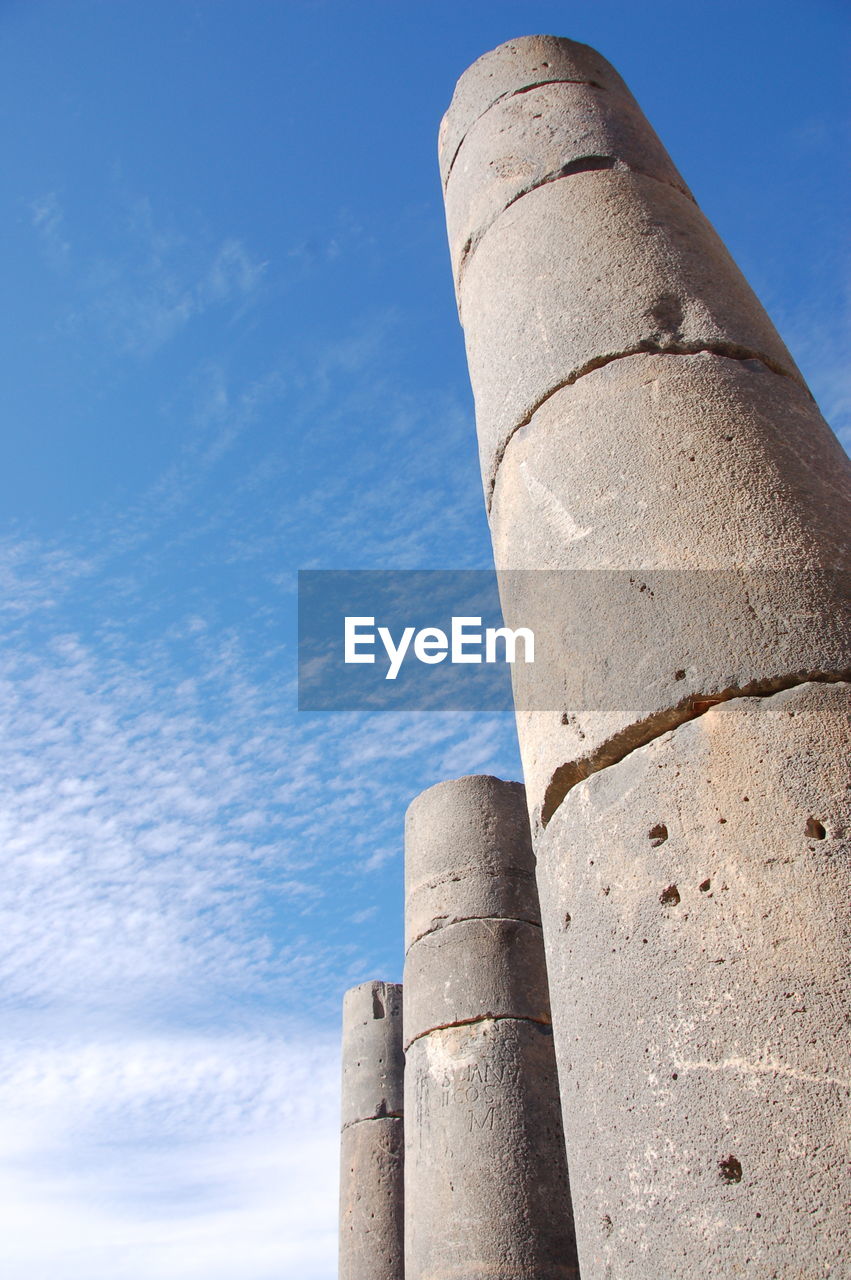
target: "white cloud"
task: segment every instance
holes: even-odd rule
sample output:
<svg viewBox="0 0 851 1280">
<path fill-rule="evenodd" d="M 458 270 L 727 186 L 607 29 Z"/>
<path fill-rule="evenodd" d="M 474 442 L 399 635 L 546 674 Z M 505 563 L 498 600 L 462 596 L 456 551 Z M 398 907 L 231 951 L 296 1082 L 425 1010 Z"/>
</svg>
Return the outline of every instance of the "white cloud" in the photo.
<svg viewBox="0 0 851 1280">
<path fill-rule="evenodd" d="M 0 1061 L 0 1103 L 5 1117 L 0 1147 L 0 1268 L 5 1275 L 27 1276 L 29 1280 L 230 1280 L 234 1277 L 332 1279 L 335 1264 L 338 1127 L 338 1053 L 329 1035 L 301 1025 L 286 1035 L 212 1036 L 5 1044 Z"/>
</svg>

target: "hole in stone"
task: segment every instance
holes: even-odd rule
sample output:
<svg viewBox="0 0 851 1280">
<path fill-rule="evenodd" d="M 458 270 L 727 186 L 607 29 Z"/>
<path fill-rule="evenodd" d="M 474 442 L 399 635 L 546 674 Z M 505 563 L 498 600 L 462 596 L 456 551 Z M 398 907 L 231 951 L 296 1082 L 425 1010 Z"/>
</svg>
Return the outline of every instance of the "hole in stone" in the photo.
<svg viewBox="0 0 851 1280">
<path fill-rule="evenodd" d="M 607 1214 L 602 1217 L 601 1223 L 603 1231 L 607 1236 L 612 1234 L 613 1228 L 613 1224 L 610 1216 Z"/>
<path fill-rule="evenodd" d="M 572 917 L 571 917 L 570 913 L 565 913 L 562 929 L 566 929 L 570 925 Z"/>
<path fill-rule="evenodd" d="M 680 896 L 676 884 L 671 884 L 661 893 L 659 901 L 664 905 L 677 905 L 680 901 Z"/>
<path fill-rule="evenodd" d="M 742 1178 L 742 1167 L 740 1162 L 734 1155 L 730 1154 L 718 1161 L 718 1166 L 721 1178 L 728 1183 L 739 1183 Z"/>
<path fill-rule="evenodd" d="M 373 1015 L 374 1019 L 380 1019 L 385 1017 L 385 1007 L 381 996 L 378 990 L 374 988 L 373 993 Z"/>
<path fill-rule="evenodd" d="M 706 879 L 700 883 L 699 888 L 701 892 L 708 892 L 711 886 L 710 879 Z"/>
<path fill-rule="evenodd" d="M 678 669 L 674 674 L 674 680 L 679 681 L 685 679 L 686 675 L 685 669 Z"/>
<path fill-rule="evenodd" d="M 825 839 L 827 834 L 826 829 L 822 823 L 813 817 L 809 817 L 805 825 L 805 833 L 808 838 L 816 839 L 820 840 Z"/>
<path fill-rule="evenodd" d="M 653 847 L 657 847 L 664 843 L 668 838 L 668 831 L 665 823 L 660 823 L 653 826 L 648 832 L 648 836 Z"/>
<path fill-rule="evenodd" d="M 678 1074 L 679 1073 L 676 1072 L 672 1073 L 672 1077 L 673 1081 L 678 1079 Z"/>
</svg>

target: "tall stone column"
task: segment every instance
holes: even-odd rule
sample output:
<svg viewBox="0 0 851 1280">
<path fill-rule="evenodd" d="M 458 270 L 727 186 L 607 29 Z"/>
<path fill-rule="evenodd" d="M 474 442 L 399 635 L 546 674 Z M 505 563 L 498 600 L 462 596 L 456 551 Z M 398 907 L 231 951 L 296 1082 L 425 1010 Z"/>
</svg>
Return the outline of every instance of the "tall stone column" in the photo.
<svg viewBox="0 0 851 1280">
<path fill-rule="evenodd" d="M 373 980 L 346 991 L 343 1006 L 342 1109 L 339 1280 L 403 1280 L 404 1176 L 402 986 Z"/>
<path fill-rule="evenodd" d="M 515 667 L 515 704 L 535 844 L 566 1139 L 583 1279 L 838 1276 L 851 1249 L 843 1207 L 843 1110 L 848 1092 L 848 1044 L 840 1010 L 848 1010 L 851 634 L 848 593 L 851 470 L 784 345 L 616 72 L 593 49 L 554 37 L 528 37 L 486 54 L 463 75 L 442 126 L 440 150 L 453 267 L 475 399 L 483 480 L 506 620 L 536 629 L 536 667 Z"/>
<path fill-rule="evenodd" d="M 483 776 L 443 782 L 421 794 L 409 807 L 406 823 L 405 1099 L 406 1280 L 573 1280 L 578 1275 L 531 841 L 523 785 Z"/>
</svg>

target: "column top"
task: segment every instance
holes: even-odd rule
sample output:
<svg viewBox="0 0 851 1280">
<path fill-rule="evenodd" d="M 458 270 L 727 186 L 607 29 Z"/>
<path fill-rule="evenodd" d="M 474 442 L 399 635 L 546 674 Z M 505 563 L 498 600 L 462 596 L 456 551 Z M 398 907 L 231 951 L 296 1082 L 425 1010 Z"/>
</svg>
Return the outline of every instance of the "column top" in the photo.
<svg viewBox="0 0 851 1280">
<path fill-rule="evenodd" d="M 422 937 L 466 919 L 505 918 L 539 924 L 540 918 L 524 785 L 487 775 L 471 775 L 441 782 L 418 795 L 407 809 L 405 828 L 406 952 Z"/>
<path fill-rule="evenodd" d="M 458 150 L 471 125 L 498 100 L 542 84 L 568 81 L 592 84 L 599 88 L 631 96 L 625 82 L 605 58 L 588 45 L 552 35 L 530 35 L 506 42 L 476 60 L 461 76 L 456 86 L 450 105 L 441 123 L 439 138 L 439 160 L 442 181 L 445 185 Z"/>
</svg>

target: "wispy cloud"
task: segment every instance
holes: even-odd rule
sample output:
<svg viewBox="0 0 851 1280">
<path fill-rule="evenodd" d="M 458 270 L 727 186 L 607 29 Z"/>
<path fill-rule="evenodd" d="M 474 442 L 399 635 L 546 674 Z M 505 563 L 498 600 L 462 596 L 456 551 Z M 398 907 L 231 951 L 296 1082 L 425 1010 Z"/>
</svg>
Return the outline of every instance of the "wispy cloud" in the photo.
<svg viewBox="0 0 851 1280">
<path fill-rule="evenodd" d="M 180 231 L 158 216 L 151 200 L 113 190 L 110 231 L 97 246 L 89 246 L 85 234 L 77 235 L 72 251 L 69 229 L 72 220 L 53 191 L 31 201 L 31 221 L 51 265 L 72 275 L 76 299 L 61 323 L 69 333 L 98 335 L 101 341 L 118 354 L 146 360 L 212 308 L 230 308 L 236 316 L 260 291 L 267 264 L 255 257 L 241 239 L 230 235 L 217 242 L 202 228 Z"/>
<path fill-rule="evenodd" d="M 0 1060 L 0 1101 L 6 1118 L 0 1146 L 0 1261 L 4 1274 L 73 1280 L 230 1280 L 235 1276 L 301 1275 L 307 1280 L 331 1280 L 335 1250 L 339 1053 L 329 1036 L 292 1025 L 287 1033 L 118 1039 L 6 1042 Z"/>
<path fill-rule="evenodd" d="M 64 225 L 64 216 L 56 192 L 48 192 L 32 201 L 30 205 L 32 224 L 39 236 L 49 260 L 54 267 L 63 268 L 67 263 L 70 252 L 70 245 L 66 237 Z"/>
</svg>

